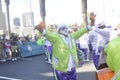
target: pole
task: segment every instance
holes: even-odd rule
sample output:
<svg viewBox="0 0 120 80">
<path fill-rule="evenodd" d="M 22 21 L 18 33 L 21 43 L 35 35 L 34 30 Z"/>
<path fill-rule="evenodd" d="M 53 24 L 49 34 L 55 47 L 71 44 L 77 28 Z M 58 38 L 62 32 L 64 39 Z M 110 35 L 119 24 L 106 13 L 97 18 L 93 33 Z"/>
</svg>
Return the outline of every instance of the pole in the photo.
<svg viewBox="0 0 120 80">
<path fill-rule="evenodd" d="M 9 13 L 9 8 L 10 0 L 5 0 L 7 13 L 7 17 L 8 29 L 8 36 L 10 40 L 11 29 L 10 28 L 10 20 L 9 16 L 10 18 Z"/>
<path fill-rule="evenodd" d="M 82 3 L 81 7 L 82 9 L 81 8 L 82 12 L 82 15 L 84 26 L 87 26 L 88 25 L 87 18 L 87 0 L 81 0 L 81 5 Z"/>
<path fill-rule="evenodd" d="M 45 5 L 45 0 L 39 0 L 40 6 L 40 14 L 43 22 L 44 21 L 45 21 L 46 12 Z"/>
<path fill-rule="evenodd" d="M 31 15 L 32 27 L 34 27 L 34 14 L 32 8 L 31 0 L 30 1 L 30 3 Z"/>
<path fill-rule="evenodd" d="M 34 14 L 32 9 L 32 5 L 31 0 L 30 1 L 30 3 L 31 15 L 32 27 L 34 30 Z M 33 29 L 32 32 L 32 37 L 36 36 L 34 35 L 35 33 Z"/>
</svg>

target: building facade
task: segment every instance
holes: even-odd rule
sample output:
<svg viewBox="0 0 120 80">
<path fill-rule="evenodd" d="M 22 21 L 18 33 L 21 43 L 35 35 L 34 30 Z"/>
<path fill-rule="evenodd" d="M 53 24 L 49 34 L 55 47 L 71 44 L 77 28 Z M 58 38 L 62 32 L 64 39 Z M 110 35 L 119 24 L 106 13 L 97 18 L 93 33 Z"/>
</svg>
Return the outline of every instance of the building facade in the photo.
<svg viewBox="0 0 120 80">
<path fill-rule="evenodd" d="M 7 14 L 3 13 L 2 8 L 2 0 L 0 0 L 0 34 L 6 33 L 4 34 L 8 33 L 7 32 L 6 19 L 6 15 Z"/>
<path fill-rule="evenodd" d="M 26 27 L 32 27 L 34 24 L 34 16 L 33 12 L 27 12 L 22 15 L 23 20 L 22 18 L 23 24 L 23 26 Z"/>
</svg>

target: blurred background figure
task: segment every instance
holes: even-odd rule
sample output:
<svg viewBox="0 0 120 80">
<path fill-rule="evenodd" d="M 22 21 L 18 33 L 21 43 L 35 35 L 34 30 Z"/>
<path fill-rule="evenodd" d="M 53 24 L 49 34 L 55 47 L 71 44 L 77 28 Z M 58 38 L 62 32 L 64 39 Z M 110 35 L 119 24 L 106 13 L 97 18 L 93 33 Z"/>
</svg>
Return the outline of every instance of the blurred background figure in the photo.
<svg viewBox="0 0 120 80">
<path fill-rule="evenodd" d="M 96 68 L 97 69 L 98 69 L 98 65 L 100 54 L 103 50 L 105 46 L 109 41 L 110 37 L 110 32 L 109 28 L 106 28 L 106 26 L 104 22 L 105 21 L 101 21 L 97 23 L 94 30 L 92 30 L 89 34 L 89 41 L 91 45 L 92 49 L 92 52 L 91 50 L 93 57 L 93 61 Z"/>
<path fill-rule="evenodd" d="M 44 43 L 46 51 L 46 59 L 45 59 L 47 63 L 53 64 L 52 63 L 52 43 L 47 39 L 45 39 Z"/>
<path fill-rule="evenodd" d="M 10 38 L 11 42 L 11 47 L 12 57 L 12 61 L 17 60 L 17 58 L 19 54 L 17 53 L 18 51 L 18 43 L 17 45 L 18 40 L 18 36 L 16 34 L 12 33 Z"/>
<path fill-rule="evenodd" d="M 12 58 L 11 47 L 10 40 L 6 39 L 5 44 L 5 48 L 6 58 L 9 60 L 13 59 Z"/>
</svg>

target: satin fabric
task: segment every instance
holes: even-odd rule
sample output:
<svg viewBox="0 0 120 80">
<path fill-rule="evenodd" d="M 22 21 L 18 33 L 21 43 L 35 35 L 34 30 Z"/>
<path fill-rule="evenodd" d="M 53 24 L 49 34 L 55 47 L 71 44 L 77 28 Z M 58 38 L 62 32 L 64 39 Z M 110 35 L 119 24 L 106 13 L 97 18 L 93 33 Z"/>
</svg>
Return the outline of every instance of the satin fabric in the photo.
<svg viewBox="0 0 120 80">
<path fill-rule="evenodd" d="M 54 70 L 54 72 L 55 80 L 76 80 L 76 68 L 72 68 L 71 71 L 63 72 L 62 72 L 58 70 Z"/>
</svg>

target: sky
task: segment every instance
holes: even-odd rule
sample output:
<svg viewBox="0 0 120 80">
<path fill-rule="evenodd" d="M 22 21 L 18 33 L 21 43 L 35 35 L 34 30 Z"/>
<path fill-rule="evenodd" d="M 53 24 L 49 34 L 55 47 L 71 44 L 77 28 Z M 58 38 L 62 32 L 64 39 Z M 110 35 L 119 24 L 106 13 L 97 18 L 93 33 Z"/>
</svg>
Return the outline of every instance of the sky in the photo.
<svg viewBox="0 0 120 80">
<path fill-rule="evenodd" d="M 78 24 L 82 23 L 81 5 L 81 1 L 79 0 L 46 0 L 46 24 L 52 24 L 57 23 L 55 24 L 61 23 L 65 23 L 69 24 L 74 23 L 78 23 Z M 120 19 L 120 7 L 118 7 L 120 2 L 119 0 L 113 0 L 115 1 L 111 0 L 87 0 L 88 2 L 88 12 L 93 11 L 97 14 L 97 20 L 104 20 L 107 24 L 112 25 L 117 25 L 119 23 Z M 34 13 L 35 26 L 36 25 L 41 21 L 39 7 L 40 9 L 39 4 L 39 0 L 14 0 L 10 0 L 10 13 L 11 25 L 13 25 L 13 18 L 18 17 L 22 20 L 21 18 L 23 13 L 31 11 L 35 12 Z M 5 3 L 3 3 L 3 12 L 5 12 Z M 3 2 L 5 1 L 3 0 L 2 0 Z M 29 2 L 31 1 L 31 3 Z"/>
</svg>

